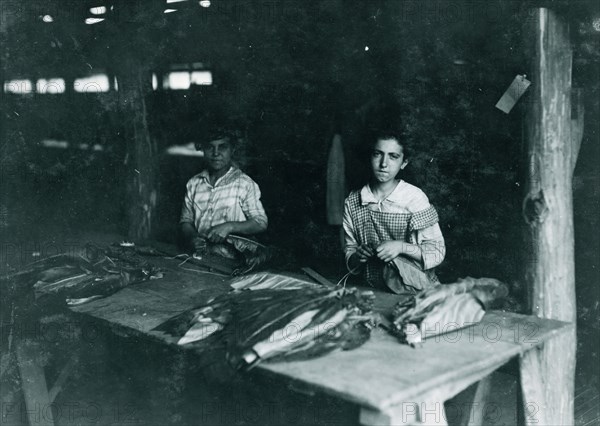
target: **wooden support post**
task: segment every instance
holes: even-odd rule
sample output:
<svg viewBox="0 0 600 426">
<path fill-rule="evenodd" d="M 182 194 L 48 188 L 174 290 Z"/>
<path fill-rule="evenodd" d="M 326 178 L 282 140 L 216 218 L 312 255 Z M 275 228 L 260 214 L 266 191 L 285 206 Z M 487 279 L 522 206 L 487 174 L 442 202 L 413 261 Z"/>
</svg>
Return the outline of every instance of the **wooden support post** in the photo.
<svg viewBox="0 0 600 426">
<path fill-rule="evenodd" d="M 346 193 L 345 162 L 342 140 L 340 134 L 335 134 L 332 141 L 330 148 L 327 166 L 327 180 L 326 200 L 327 222 L 330 225 L 339 227 L 340 246 L 343 250 L 345 243 L 345 238 L 342 225 L 343 221 L 344 204 Z"/>
<path fill-rule="evenodd" d="M 124 114 L 128 144 L 127 151 L 129 184 L 128 185 L 128 201 L 129 205 L 128 214 L 129 224 L 128 237 L 134 240 L 141 240 L 150 238 L 157 205 L 158 191 L 158 181 L 157 177 L 158 167 L 156 141 L 150 133 L 148 122 L 148 110 L 146 100 L 146 95 L 151 92 L 151 74 L 140 61 L 127 61 L 126 66 L 122 66 L 118 77 L 121 102 L 121 108 Z"/>
<path fill-rule="evenodd" d="M 529 306 L 535 316 L 576 323 L 572 176 L 578 150 L 571 129 L 577 129 L 582 120 L 571 126 L 571 82 L 572 56 L 568 24 L 551 10 L 540 8 L 534 10 L 533 27 L 526 32 L 533 43 L 532 96 L 527 118 L 528 160 L 529 167 L 527 193 L 523 203 L 523 215 L 527 226 L 526 235 L 528 258 L 525 273 L 526 281 L 530 291 Z M 524 401 L 529 414 L 525 419 L 527 423 L 555 425 L 573 425 L 573 413 L 576 334 L 575 327 L 550 341 L 536 352 L 531 351 L 521 358 L 521 373 Z"/>
<path fill-rule="evenodd" d="M 580 148 L 583 136 L 584 126 L 584 116 L 583 89 L 573 89 L 571 99 L 572 106 L 571 129 L 571 141 L 573 149 L 572 156 L 572 162 L 571 166 L 574 171 L 576 164 Z"/>
</svg>

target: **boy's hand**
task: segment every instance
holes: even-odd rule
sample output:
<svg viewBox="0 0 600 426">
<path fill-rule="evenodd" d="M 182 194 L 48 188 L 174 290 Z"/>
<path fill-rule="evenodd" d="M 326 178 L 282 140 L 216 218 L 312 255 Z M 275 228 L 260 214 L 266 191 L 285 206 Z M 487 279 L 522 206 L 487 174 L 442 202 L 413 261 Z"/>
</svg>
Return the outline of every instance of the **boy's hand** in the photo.
<svg viewBox="0 0 600 426">
<path fill-rule="evenodd" d="M 198 236 L 193 239 L 192 243 L 194 248 L 194 253 L 202 254 L 205 250 L 207 245 L 206 239 L 203 238 L 199 236 Z"/>
<path fill-rule="evenodd" d="M 386 241 L 380 244 L 376 249 L 376 254 L 379 259 L 386 263 L 392 261 L 396 257 L 403 253 L 404 253 L 404 247 L 405 243 L 402 241 L 392 241 Z"/>
<path fill-rule="evenodd" d="M 373 250 L 369 245 L 364 244 L 360 246 L 356 250 L 355 254 L 357 257 L 359 262 L 363 263 L 367 262 L 368 259 L 374 255 L 374 251 Z"/>
<path fill-rule="evenodd" d="M 233 231 L 231 224 L 228 222 L 213 227 L 208 231 L 207 239 L 212 242 L 219 243 L 223 242 L 229 235 Z"/>
</svg>

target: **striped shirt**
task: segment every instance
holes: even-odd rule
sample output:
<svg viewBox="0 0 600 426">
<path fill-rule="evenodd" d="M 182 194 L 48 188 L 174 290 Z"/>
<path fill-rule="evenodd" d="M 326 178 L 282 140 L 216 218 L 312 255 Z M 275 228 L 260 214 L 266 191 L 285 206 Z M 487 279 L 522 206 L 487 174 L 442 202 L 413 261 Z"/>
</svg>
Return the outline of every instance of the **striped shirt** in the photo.
<svg viewBox="0 0 600 426">
<path fill-rule="evenodd" d="M 260 200 L 261 194 L 259 187 L 251 178 L 233 165 L 225 175 L 218 179 L 213 186 L 210 184 L 209 173 L 205 170 L 190 179 L 186 186 L 186 193 L 179 223 L 192 223 L 197 231 L 202 236 L 206 236 L 211 227 L 227 222 L 241 222 L 252 219 L 266 228 L 268 221 L 265 211 Z"/>
<path fill-rule="evenodd" d="M 427 209 L 431 206 L 426 195 L 417 187 L 401 180 L 393 191 L 386 199 L 379 201 L 371 191 L 369 185 L 365 185 L 360 192 L 360 200 L 362 206 L 366 205 L 372 210 L 387 213 L 408 213 L 413 214 Z M 427 270 L 439 265 L 445 257 L 445 242 L 439 224 L 435 224 L 424 229 L 410 232 L 408 242 L 421 246 L 423 259 L 422 264 L 423 269 Z M 345 256 L 347 261 L 357 249 L 359 244 L 356 231 L 354 227 L 347 199 L 344 211 L 343 225 L 345 233 Z"/>
</svg>

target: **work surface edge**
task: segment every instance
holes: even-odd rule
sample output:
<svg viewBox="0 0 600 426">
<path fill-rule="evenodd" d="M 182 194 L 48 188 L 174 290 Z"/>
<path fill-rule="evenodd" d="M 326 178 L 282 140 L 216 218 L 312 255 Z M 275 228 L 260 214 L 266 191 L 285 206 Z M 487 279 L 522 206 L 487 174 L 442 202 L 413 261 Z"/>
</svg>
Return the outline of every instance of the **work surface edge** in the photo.
<svg viewBox="0 0 600 426">
<path fill-rule="evenodd" d="M 394 405 L 414 399 L 430 390 L 474 373 L 503 365 L 513 357 L 542 344 L 558 333 L 568 330 L 573 325 L 561 322 L 505 312 L 492 311 L 487 313 L 481 323 L 468 328 L 428 339 L 421 347 L 413 348 L 398 343 L 396 339 L 380 329 L 374 330 L 371 339 L 363 346 L 351 351 L 337 351 L 321 358 L 305 361 L 260 364 L 255 372 L 275 375 L 313 390 L 318 390 L 376 410 L 384 410 Z M 174 346 L 174 338 L 150 330 L 170 317 L 205 302 L 216 295 L 228 291 L 228 277 L 217 274 L 179 270 L 174 262 L 161 260 L 167 271 L 163 279 L 132 285 L 106 298 L 73 308 L 74 312 L 100 320 L 119 334 L 142 336 Z M 394 295 L 378 293 L 377 297 L 388 297 L 383 309 L 390 309 Z"/>
</svg>

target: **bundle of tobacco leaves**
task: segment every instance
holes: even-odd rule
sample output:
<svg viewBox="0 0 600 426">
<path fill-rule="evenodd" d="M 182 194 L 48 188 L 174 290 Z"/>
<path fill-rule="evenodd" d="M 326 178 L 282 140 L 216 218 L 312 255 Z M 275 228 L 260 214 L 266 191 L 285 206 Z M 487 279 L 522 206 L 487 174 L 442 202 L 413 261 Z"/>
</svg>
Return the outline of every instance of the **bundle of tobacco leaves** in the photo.
<svg viewBox="0 0 600 426">
<path fill-rule="evenodd" d="M 230 287 L 235 290 L 250 289 L 254 290 L 263 289 L 287 289 L 318 288 L 322 286 L 315 283 L 284 275 L 265 272 L 260 272 L 250 275 L 246 275 L 233 279 L 230 283 Z"/>
<path fill-rule="evenodd" d="M 173 318 L 155 329 L 180 337 L 178 343 L 182 345 L 200 342 L 210 336 L 225 345 L 227 361 L 236 369 L 247 369 L 264 360 L 287 360 L 306 359 L 322 355 L 338 348 L 348 350 L 362 345 L 370 336 L 370 331 L 378 323 L 378 316 L 372 312 L 374 295 L 371 291 L 361 292 L 356 289 L 330 289 L 310 284 L 306 285 L 290 283 L 290 288 L 266 288 L 264 280 L 262 287 L 257 289 L 248 288 L 236 290 L 216 298 L 204 305 Z"/>
<path fill-rule="evenodd" d="M 509 294 L 506 285 L 495 279 L 489 278 L 483 278 L 477 279 L 468 277 L 451 284 L 443 284 L 424 291 L 413 297 L 399 303 L 394 309 L 393 316 L 392 332 L 398 336 L 401 342 L 413 345 L 422 342 L 425 338 L 453 331 L 479 322 L 485 313 L 485 309 L 491 308 Z"/>
<path fill-rule="evenodd" d="M 194 253 L 201 258 L 208 255 L 216 255 L 238 262 L 231 274 L 235 276 L 243 275 L 256 270 L 275 266 L 289 261 L 289 255 L 276 247 L 264 245 L 254 240 L 248 238 L 235 235 L 229 235 L 226 239 L 226 243 L 213 243 L 209 241 L 205 241 L 205 248 L 200 252 Z"/>
<path fill-rule="evenodd" d="M 79 255 L 62 254 L 43 259 L 26 266 L 24 270 L 14 275 L 14 279 L 18 281 L 18 285 L 28 288 L 33 288 L 36 299 L 42 297 L 51 297 L 65 300 L 70 305 L 75 305 L 109 295 L 130 284 L 162 277 L 161 272 L 138 255 L 133 252 L 121 248 L 101 247 L 88 244 L 84 253 Z"/>
</svg>

